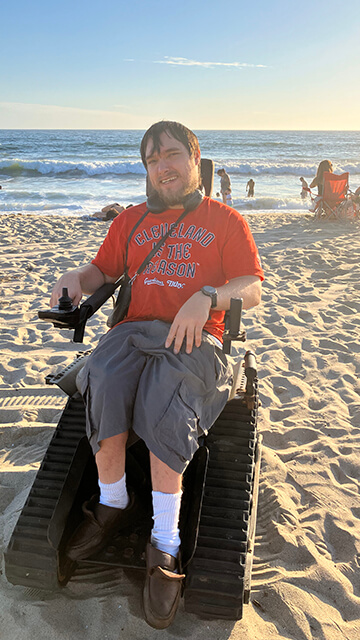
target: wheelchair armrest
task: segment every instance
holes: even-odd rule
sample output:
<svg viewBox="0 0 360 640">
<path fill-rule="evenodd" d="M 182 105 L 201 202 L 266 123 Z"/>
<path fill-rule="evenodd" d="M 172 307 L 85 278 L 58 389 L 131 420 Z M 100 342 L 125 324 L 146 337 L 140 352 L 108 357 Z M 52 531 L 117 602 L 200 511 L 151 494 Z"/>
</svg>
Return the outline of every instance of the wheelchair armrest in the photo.
<svg viewBox="0 0 360 640">
<path fill-rule="evenodd" d="M 113 294 L 116 289 L 119 285 L 115 283 L 106 283 L 99 288 L 92 294 L 81 304 L 80 309 L 80 313 L 82 308 L 88 309 L 89 317 L 95 313 Z"/>
<path fill-rule="evenodd" d="M 75 328 L 74 333 L 73 341 L 79 343 L 83 341 L 84 332 L 87 320 L 105 303 L 107 299 L 111 297 L 119 284 L 115 283 L 106 283 L 98 289 L 81 304 L 79 311 L 79 321 Z"/>
<path fill-rule="evenodd" d="M 223 352 L 230 355 L 232 341 L 246 341 L 246 334 L 245 330 L 240 330 L 241 323 L 242 307 L 243 302 L 242 298 L 232 298 L 230 302 L 230 309 L 225 314 L 225 327 L 223 335 Z"/>
</svg>

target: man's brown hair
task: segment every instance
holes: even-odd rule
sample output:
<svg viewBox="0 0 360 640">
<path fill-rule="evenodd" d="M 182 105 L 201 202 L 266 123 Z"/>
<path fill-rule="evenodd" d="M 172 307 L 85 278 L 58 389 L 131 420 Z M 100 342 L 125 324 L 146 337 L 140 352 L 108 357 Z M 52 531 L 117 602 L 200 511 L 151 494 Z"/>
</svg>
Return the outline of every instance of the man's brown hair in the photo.
<svg viewBox="0 0 360 640">
<path fill-rule="evenodd" d="M 153 145 L 153 152 L 160 152 L 160 135 L 165 132 L 183 144 L 191 157 L 194 156 L 195 152 L 200 149 L 198 140 L 195 134 L 185 126 L 175 121 L 170 121 L 164 120 L 154 124 L 147 130 L 142 139 L 140 149 L 142 161 L 146 169 L 147 167 L 146 159 L 145 155 L 148 142 L 152 139 Z"/>
</svg>

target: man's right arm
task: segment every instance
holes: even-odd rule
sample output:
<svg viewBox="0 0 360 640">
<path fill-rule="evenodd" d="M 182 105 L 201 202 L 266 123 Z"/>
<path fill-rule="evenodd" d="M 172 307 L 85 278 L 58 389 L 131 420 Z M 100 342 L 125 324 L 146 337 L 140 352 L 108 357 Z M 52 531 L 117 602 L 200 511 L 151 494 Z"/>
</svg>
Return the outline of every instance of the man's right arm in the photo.
<svg viewBox="0 0 360 640">
<path fill-rule="evenodd" d="M 55 285 L 51 295 L 50 306 L 53 307 L 58 303 L 58 299 L 61 297 L 63 287 L 67 287 L 69 296 L 72 300 L 74 305 L 77 306 L 81 299 L 83 293 L 90 294 L 94 293 L 101 286 L 106 283 L 115 282 L 117 278 L 113 278 L 103 273 L 98 267 L 91 263 L 89 263 L 78 269 L 67 272 L 61 276 Z"/>
</svg>

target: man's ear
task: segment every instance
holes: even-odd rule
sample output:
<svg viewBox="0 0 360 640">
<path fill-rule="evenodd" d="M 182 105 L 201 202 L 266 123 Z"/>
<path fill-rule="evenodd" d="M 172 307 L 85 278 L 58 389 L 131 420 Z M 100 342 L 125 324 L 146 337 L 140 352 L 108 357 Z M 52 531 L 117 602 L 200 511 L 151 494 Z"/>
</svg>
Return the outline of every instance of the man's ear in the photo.
<svg viewBox="0 0 360 640">
<path fill-rule="evenodd" d="M 194 151 L 194 158 L 195 164 L 196 166 L 200 165 L 201 159 L 201 153 L 199 148 Z"/>
</svg>

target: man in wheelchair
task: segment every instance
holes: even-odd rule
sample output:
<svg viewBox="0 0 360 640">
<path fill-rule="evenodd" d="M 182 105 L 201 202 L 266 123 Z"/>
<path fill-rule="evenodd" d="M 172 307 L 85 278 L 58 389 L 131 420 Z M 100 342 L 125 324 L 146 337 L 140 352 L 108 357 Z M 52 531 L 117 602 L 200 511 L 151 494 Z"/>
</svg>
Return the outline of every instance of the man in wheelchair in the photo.
<svg viewBox="0 0 360 640">
<path fill-rule="evenodd" d="M 90 294 L 105 283 L 113 283 L 125 272 L 130 282 L 131 299 L 124 318 L 101 339 L 80 373 L 80 385 L 86 408 L 87 434 L 94 453 L 98 472 L 100 493 L 83 505 L 85 518 L 68 543 L 67 554 L 74 561 L 83 560 L 100 550 L 114 532 L 127 525 L 135 513 L 137 498 L 126 484 L 125 463 L 127 438 L 130 426 L 146 444 L 150 452 L 153 510 L 153 528 L 146 552 L 147 569 L 143 600 L 146 621 L 155 628 L 165 628 L 172 623 L 180 599 L 182 579 L 178 522 L 182 492 L 182 475 L 198 446 L 198 436 L 209 429 L 225 405 L 231 388 L 232 368 L 221 347 L 225 311 L 229 308 L 231 298 L 242 298 L 245 309 L 260 303 L 263 274 L 254 240 L 246 222 L 236 210 L 202 195 L 201 189 L 200 150 L 196 135 L 178 122 L 162 121 L 151 126 L 141 141 L 141 154 L 152 192 L 147 202 L 127 209 L 114 220 L 102 245 L 92 263 L 63 275 L 54 287 L 50 305 L 56 305 L 65 287 L 76 306 L 84 293 Z M 149 260 L 149 254 L 155 246 L 157 251 Z"/>
</svg>

